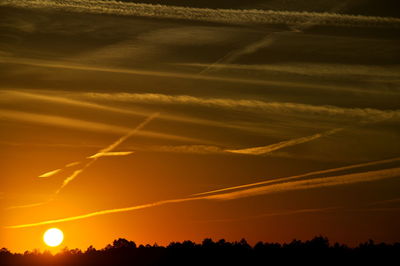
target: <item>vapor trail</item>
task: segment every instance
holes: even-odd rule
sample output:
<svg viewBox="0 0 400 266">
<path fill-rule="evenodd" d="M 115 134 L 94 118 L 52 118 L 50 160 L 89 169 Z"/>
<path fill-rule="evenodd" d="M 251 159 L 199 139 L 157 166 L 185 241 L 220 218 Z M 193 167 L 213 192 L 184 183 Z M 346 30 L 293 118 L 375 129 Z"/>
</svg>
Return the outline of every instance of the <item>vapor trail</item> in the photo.
<svg viewBox="0 0 400 266">
<path fill-rule="evenodd" d="M 64 166 L 66 167 L 72 167 L 80 164 L 82 162 L 71 162 L 73 163 L 69 163 Z"/>
<path fill-rule="evenodd" d="M 89 161 L 81 168 L 76 170 L 70 175 L 64 179 L 61 185 L 54 194 L 55 195 L 59 194 L 63 188 L 67 186 L 69 183 L 75 179 L 94 163 L 98 159 L 104 156 L 110 156 L 110 154 L 117 155 L 115 154 L 121 155 L 121 153 L 115 152 L 110 152 L 115 148 L 130 137 L 137 133 L 141 129 L 152 120 L 160 114 L 154 113 L 148 117 L 135 128 L 131 130 L 125 135 L 121 137 L 117 140 L 108 146 L 104 148 L 95 154 L 89 157 Z M 51 198 L 44 202 L 37 203 L 17 206 L 13 206 L 6 208 L 9 209 L 28 208 L 43 205 L 53 200 L 53 198 Z M 58 168 L 57 170 L 51 171 L 41 175 L 40 177 L 48 177 L 53 175 L 63 170 Z M 82 162 L 74 162 L 67 164 L 64 168 L 77 165 Z M 122 152 L 123 155 L 127 155 L 127 152 Z"/>
<path fill-rule="evenodd" d="M 279 37 L 278 37 L 277 33 L 274 32 L 269 34 L 260 40 L 249 44 L 242 48 L 230 52 L 213 63 L 209 65 L 197 74 L 201 75 L 211 71 L 212 70 L 214 71 L 218 69 L 220 65 L 226 65 L 231 63 L 235 61 L 241 57 L 245 55 L 254 53 L 259 50 L 267 47 L 274 43 Z"/>
<path fill-rule="evenodd" d="M 400 198 L 393 198 L 395 199 L 384 200 L 378 201 L 374 201 L 376 202 L 371 203 L 371 205 L 376 205 L 387 204 L 400 202 Z"/>
<path fill-rule="evenodd" d="M 280 35 L 286 33 L 296 33 L 301 32 L 313 26 L 320 24 L 323 20 L 323 18 L 318 16 L 312 16 L 307 20 L 298 23 L 290 25 L 290 30 L 279 32 L 275 32 L 267 34 L 264 38 L 255 42 L 249 44 L 242 48 L 229 53 L 204 69 L 198 74 L 203 74 L 211 70 L 216 70 L 218 65 L 223 64 L 228 64 L 236 60 L 245 55 L 254 53 L 273 44 L 280 39 Z M 334 8 L 331 12 L 335 11 L 336 12 L 348 4 L 345 2 Z"/>
<path fill-rule="evenodd" d="M 250 25 L 275 24 L 294 25 L 303 25 L 309 23 L 309 21 L 317 21 L 319 25 L 342 26 L 375 27 L 400 28 L 400 19 L 392 18 L 348 15 L 329 13 L 300 12 L 262 10 L 245 10 L 223 9 L 193 8 L 162 5 L 158 5 L 112 1 L 86 0 L 66 0 L 62 1 L 50 0 L 1 0 L 0 6 L 8 6 L 26 8 L 40 8 L 84 13 L 107 14 L 156 18 L 177 19 L 223 23 L 227 24 Z"/>
<path fill-rule="evenodd" d="M 280 114 L 293 113 L 297 114 L 302 113 L 318 114 L 324 116 L 335 116 L 352 117 L 358 120 L 361 119 L 374 121 L 387 119 L 395 117 L 400 117 L 400 110 L 382 110 L 371 108 L 350 108 L 327 105 L 315 105 L 287 102 L 278 102 L 247 99 L 218 98 L 202 97 L 198 97 L 187 95 L 172 95 L 149 93 L 117 93 L 113 94 L 105 93 L 84 93 L 79 95 L 88 99 L 103 100 L 108 100 L 125 102 L 148 103 L 199 105 L 199 106 L 214 107 L 239 110 L 253 110 Z"/>
<path fill-rule="evenodd" d="M 60 172 L 61 171 L 63 170 L 61 169 L 55 169 L 57 170 L 53 170 L 40 175 L 40 176 L 37 177 L 43 178 L 52 176 Z"/>
<path fill-rule="evenodd" d="M 120 138 L 110 145 L 103 149 L 98 152 L 99 153 L 107 153 L 113 150 L 114 149 L 123 142 L 135 134 L 151 121 L 158 116 L 159 116 L 159 113 L 154 113 L 148 117 L 141 123 L 136 127 L 125 135 Z"/>
<path fill-rule="evenodd" d="M 88 157 L 86 158 L 90 159 L 102 157 L 115 156 L 124 156 L 129 155 L 135 152 L 133 151 L 125 151 L 123 152 L 100 152 L 95 154 Z"/>
<path fill-rule="evenodd" d="M 69 105 L 106 111 L 131 115 L 138 116 L 147 116 L 151 114 L 150 112 L 141 111 L 122 108 L 113 107 L 106 105 L 79 100 L 74 99 L 76 96 L 88 98 L 96 100 L 118 101 L 124 98 L 121 93 L 117 93 L 109 94 L 105 93 L 101 94 L 97 93 L 76 93 L 70 94 L 64 97 L 44 94 L 42 93 L 35 93 L 13 90 L 6 90 L 0 92 L 2 95 L 2 99 L 10 98 L 10 97 L 24 98 L 36 100 Z M 191 117 L 189 116 L 180 115 L 160 114 L 159 119 L 169 120 L 174 121 L 193 124 L 198 124 L 208 126 L 226 128 L 230 128 L 244 131 L 261 132 L 263 129 L 247 127 L 210 120 Z M 143 100 L 148 101 L 145 97 Z"/>
<path fill-rule="evenodd" d="M 267 71 L 280 72 L 311 76 L 318 76 L 327 75 L 331 76 L 346 75 L 359 75 L 377 77 L 388 77 L 395 78 L 399 77 L 400 70 L 399 65 L 386 66 L 358 65 L 339 64 L 337 63 L 285 63 L 263 64 L 252 65 L 246 64 L 231 64 L 215 63 L 213 67 L 220 69 L 250 70 L 255 71 Z M 206 68 L 210 67 L 210 64 L 198 63 L 175 63 L 174 65 L 195 67 L 202 68 Z"/>
<path fill-rule="evenodd" d="M 0 109 L 0 118 L 3 118 L 28 122 L 63 127 L 90 131 L 111 133 L 124 134 L 132 129 L 129 128 L 101 123 L 100 123 L 65 117 L 49 115 L 32 113 L 19 111 L 14 111 L 6 109 Z M 198 139 L 155 132 L 146 131 L 142 131 L 137 133 L 143 136 L 165 139 L 173 139 L 182 141 L 199 142 L 205 142 Z"/>
<path fill-rule="evenodd" d="M 318 133 L 310 136 L 284 141 L 266 146 L 249 148 L 243 149 L 229 150 L 225 150 L 226 152 L 242 154 L 256 155 L 260 155 L 269 153 L 273 151 L 300 144 L 309 142 L 319 138 L 333 134 L 342 130 L 344 130 L 341 128 L 337 128 L 339 129 L 335 129 L 322 133 Z"/>
<path fill-rule="evenodd" d="M 41 202 L 35 203 L 23 205 L 14 206 L 10 206 L 4 209 L 7 210 L 20 209 L 25 208 L 29 208 L 41 206 L 53 200 L 51 199 L 43 202 Z"/>
<path fill-rule="evenodd" d="M 1 57 L 0 62 L 5 63 L 26 65 L 58 69 L 67 69 L 87 71 L 93 71 L 111 73 L 119 73 L 145 76 L 149 76 L 165 78 L 174 78 L 198 80 L 234 83 L 270 86 L 292 87 L 296 88 L 303 87 L 318 89 L 338 90 L 338 86 L 331 86 L 322 84 L 314 85 L 316 84 L 282 81 L 274 81 L 255 79 L 234 78 L 228 77 L 195 74 L 174 72 L 155 71 L 135 69 L 98 67 L 97 66 L 72 64 L 68 62 L 57 61 L 57 62 L 41 60 L 37 60 L 26 58 L 21 58 Z M 363 92 L 363 90 L 355 90 L 351 88 L 346 88 L 347 90 L 354 91 Z"/>
<path fill-rule="evenodd" d="M 400 157 L 395 158 L 364 163 L 347 166 L 330 169 L 318 171 L 315 171 L 299 175 L 291 176 L 289 177 L 277 178 L 264 181 L 258 182 L 242 185 L 229 187 L 205 192 L 193 194 L 192 196 L 204 195 L 222 192 L 227 191 L 242 189 L 252 187 L 263 185 L 271 184 L 279 182 L 284 182 L 291 181 L 297 179 L 313 176 L 315 175 L 330 174 L 337 172 L 359 168 L 395 162 L 400 161 Z"/>
<path fill-rule="evenodd" d="M 32 227 L 50 224 L 79 220 L 102 215 L 131 211 L 159 206 L 167 204 L 187 202 L 201 200 L 230 200 L 244 197 L 248 197 L 257 195 L 274 193 L 297 190 L 302 190 L 314 188 L 334 186 L 376 181 L 400 176 L 400 168 L 391 168 L 387 169 L 335 176 L 323 178 L 314 178 L 306 180 L 283 182 L 282 183 L 266 185 L 259 187 L 230 192 L 225 192 L 213 195 L 206 195 L 182 198 L 158 201 L 151 203 L 122 208 L 118 208 L 98 211 L 86 214 L 64 218 L 56 219 L 33 223 L 7 226 L 4 228 L 12 229 Z M 400 158 L 380 161 L 381 163 L 386 162 L 390 162 L 400 160 Z M 379 162 L 374 162 L 367 164 L 369 165 L 377 164 Z"/>
<path fill-rule="evenodd" d="M 400 168 L 391 168 L 388 169 L 358 173 L 348 174 L 330 177 L 317 178 L 295 181 L 284 182 L 245 189 L 229 192 L 205 196 L 208 199 L 229 200 L 253 196 L 269 194 L 273 193 L 291 191 L 334 186 L 352 184 L 363 182 L 368 182 L 391 178 L 400 177 Z"/>
<path fill-rule="evenodd" d="M 46 172 L 47 173 L 42 174 L 39 176 L 37 177 L 41 178 L 44 177 L 49 177 L 57 174 L 63 172 L 65 168 L 67 168 L 75 166 L 80 164 L 83 162 L 72 162 L 67 164 L 62 168 Z"/>
<path fill-rule="evenodd" d="M 83 167 L 83 168 L 76 170 L 71 175 L 64 179 L 63 183 L 62 184 L 55 194 L 59 194 L 63 188 L 85 171 L 88 168 L 96 161 L 100 158 L 107 155 L 103 155 L 110 152 L 123 142 L 135 134 L 151 121 L 160 114 L 158 113 L 154 113 L 148 117 L 136 127 L 125 135 L 121 137 L 111 144 L 98 152 L 95 154 L 87 158 L 91 158 L 90 159 Z"/>
<path fill-rule="evenodd" d="M 19 225 L 11 226 L 7 226 L 4 228 L 14 229 L 19 228 L 23 228 L 32 227 L 50 224 L 64 222 L 79 220 L 96 216 L 130 211 L 143 209 L 172 203 L 177 203 L 198 200 L 202 198 L 184 198 L 182 199 L 178 199 L 159 201 L 147 204 L 139 205 L 125 208 L 121 208 L 106 210 L 99 211 L 86 214 L 72 217 L 58 219 L 40 222 L 28 224 Z"/>
</svg>

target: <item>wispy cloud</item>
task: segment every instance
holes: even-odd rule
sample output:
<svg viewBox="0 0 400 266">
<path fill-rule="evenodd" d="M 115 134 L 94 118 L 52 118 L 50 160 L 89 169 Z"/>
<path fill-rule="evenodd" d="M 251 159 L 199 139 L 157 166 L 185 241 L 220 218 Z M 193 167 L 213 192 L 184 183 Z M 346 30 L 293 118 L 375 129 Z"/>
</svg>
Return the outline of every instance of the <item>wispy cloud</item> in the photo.
<svg viewBox="0 0 400 266">
<path fill-rule="evenodd" d="M 350 211 L 354 212 L 385 212 L 400 212 L 400 208 L 396 207 L 392 207 L 394 208 L 372 208 L 358 209 L 354 209 Z"/>
<path fill-rule="evenodd" d="M 39 176 L 37 176 L 41 178 L 44 177 L 50 177 L 54 175 L 58 174 L 64 171 L 65 168 L 67 168 L 71 167 L 76 166 L 82 163 L 83 162 L 72 162 L 67 164 L 62 168 L 46 172 L 47 173 L 42 174 Z"/>
<path fill-rule="evenodd" d="M 117 68 L 104 67 L 98 66 L 74 64 L 70 62 L 38 60 L 36 59 L 25 58 L 1 57 L 0 62 L 5 63 L 27 65 L 47 68 L 64 69 L 87 71 L 91 71 L 137 75 L 144 76 L 149 76 L 165 78 L 174 78 L 196 80 L 213 81 L 231 83 L 235 83 L 257 85 L 273 86 L 295 88 L 304 87 L 306 88 L 335 90 L 342 89 L 353 91 L 363 92 L 363 90 L 333 86 L 322 84 L 317 84 L 296 82 L 284 81 L 275 81 L 259 79 L 253 79 L 229 77 L 209 75 L 203 75 L 179 72 L 154 71 L 137 69 Z"/>
<path fill-rule="evenodd" d="M 128 132 L 128 133 L 117 140 L 110 145 L 99 151 L 98 153 L 107 153 L 112 151 L 113 150 L 123 142 L 125 141 L 132 136 L 138 133 L 142 128 L 159 115 L 159 113 L 155 113 L 149 116 L 142 122 L 136 127 L 132 130 Z"/>
<path fill-rule="evenodd" d="M 66 167 L 71 167 L 79 165 L 81 162 L 71 162 L 73 163 L 69 163 L 64 166 Z"/>
<path fill-rule="evenodd" d="M 97 110 L 101 110 L 118 113 L 129 114 L 139 116 L 148 116 L 150 112 L 144 112 L 136 111 L 113 107 L 105 105 L 78 100 L 65 97 L 43 94 L 45 93 L 34 93 L 25 91 L 15 90 L 4 90 L 0 91 L 3 99 L 9 98 L 14 99 L 25 99 L 42 101 L 47 102 L 56 103 L 81 107 L 93 109 Z"/>
<path fill-rule="evenodd" d="M 127 153 L 112 152 L 114 149 L 129 138 L 136 134 L 146 125 L 159 115 L 159 113 L 154 113 L 148 117 L 142 122 L 137 126 L 126 134 L 115 141 L 95 154 L 91 156 L 89 156 L 90 160 L 80 169 L 74 171 L 71 175 L 64 179 L 62 184 L 55 194 L 59 194 L 63 188 L 67 186 L 67 185 L 81 174 L 95 162 L 100 158 L 104 156 L 110 156 L 127 155 Z M 128 152 L 129 155 L 133 152 Z"/>
<path fill-rule="evenodd" d="M 157 18 L 168 18 L 234 24 L 274 24 L 303 25 L 311 21 L 315 24 L 320 25 L 351 26 L 385 27 L 396 28 L 400 27 L 400 19 L 362 16 L 357 16 L 328 13 L 294 12 L 286 11 L 254 10 L 211 9 L 203 8 L 194 8 L 171 6 L 120 2 L 116 1 L 80 0 L 66 0 L 62 1 L 40 0 L 21 0 L 17 1 L 9 0 L 3 0 L 0 5 L 28 8 L 62 9 L 67 11 L 92 13 L 101 14 L 111 14 Z"/>
<path fill-rule="evenodd" d="M 229 192 L 206 196 L 209 199 L 229 200 L 252 196 L 291 191 L 334 186 L 352 184 L 364 182 L 368 182 L 391 178 L 400 177 L 400 168 L 392 168 L 388 169 L 341 175 L 337 176 L 317 178 L 295 181 L 284 182 L 275 184 L 270 184 L 252 188 Z"/>
<path fill-rule="evenodd" d="M 400 66 L 396 65 L 388 66 L 364 65 L 328 63 L 279 63 L 269 64 L 251 65 L 235 64 L 217 63 L 213 64 L 213 68 L 243 70 L 282 72 L 287 73 L 311 76 L 332 76 L 353 75 L 374 76 L 391 77 L 395 78 L 400 76 Z M 202 68 L 207 68 L 212 66 L 210 64 L 196 63 L 178 63 L 174 65 L 188 66 Z"/>
<path fill-rule="evenodd" d="M 35 203 L 22 205 L 10 206 L 4 209 L 7 210 L 22 209 L 27 208 L 31 208 L 40 206 L 44 205 L 53 200 L 54 199 L 50 199 L 42 202 L 39 202 Z"/>
<path fill-rule="evenodd" d="M 274 43 L 277 39 L 277 33 L 271 33 L 260 40 L 249 44 L 242 48 L 230 52 L 212 64 L 206 66 L 203 70 L 198 73 L 200 74 L 204 74 L 212 70 L 214 70 L 218 69 L 220 65 L 224 65 L 229 64 L 235 61 L 241 57 L 245 55 L 251 54 Z"/>
<path fill-rule="evenodd" d="M 225 153 L 225 150 L 220 147 L 216 146 L 204 145 L 181 145 L 177 146 L 164 146 L 150 147 L 150 150 L 154 151 L 163 152 L 181 153 L 198 154 L 221 154 Z"/>
<path fill-rule="evenodd" d="M 43 178 L 48 177 L 55 175 L 61 171 L 63 170 L 61 169 L 55 169 L 57 170 L 53 170 L 42 174 L 37 177 Z"/>
<path fill-rule="evenodd" d="M 66 117 L 32 113 L 26 112 L 3 109 L 0 109 L 0 118 L 4 118 L 9 119 L 34 123 L 48 125 L 63 127 L 90 131 L 110 133 L 117 134 L 125 134 L 131 130 L 130 128 L 107 124 L 76 119 Z M 183 141 L 196 142 L 204 142 L 200 140 L 192 138 L 174 135 L 167 134 L 158 132 L 141 131 L 136 134 L 142 136 L 165 139 L 170 139 Z"/>
<path fill-rule="evenodd" d="M 15 90 L 1 90 L 0 93 L 2 95 L 2 99 L 24 99 L 35 100 L 74 106 L 87 108 L 96 110 L 100 110 L 117 113 L 123 114 L 127 114 L 135 116 L 147 116 L 151 115 L 151 112 L 145 111 L 136 110 L 124 108 L 120 108 L 102 104 L 75 99 L 74 96 L 81 96 L 78 94 L 69 93 L 66 97 L 60 96 L 59 97 L 60 93 L 54 96 L 54 92 L 49 94 L 49 92 L 31 92 L 19 90 L 13 89 Z M 158 118 L 162 119 L 173 120 L 183 122 L 197 123 L 204 124 L 212 123 L 212 121 L 202 120 L 189 117 L 181 116 L 176 116 L 165 114 L 163 114 Z"/>
<path fill-rule="evenodd" d="M 240 154 L 259 155 L 265 154 L 269 153 L 273 151 L 300 144 L 305 143 L 333 134 L 342 130 L 344 130 L 340 128 L 336 129 L 334 129 L 326 132 L 320 133 L 315 134 L 310 136 L 284 141 L 265 146 L 257 147 L 242 149 L 230 150 L 226 150 L 227 152 Z"/>
<path fill-rule="evenodd" d="M 400 157 L 385 160 L 381 160 L 363 163 L 347 166 L 330 169 L 315 171 L 303 174 L 287 177 L 271 179 L 264 181 L 247 184 L 218 189 L 200 193 L 193 194 L 193 196 L 204 195 L 222 192 L 230 191 L 252 187 L 271 184 L 281 182 L 286 182 L 309 177 L 320 175 L 324 175 L 328 174 L 333 175 L 340 172 L 352 170 L 359 168 L 373 166 L 390 163 L 400 161 Z"/>
<path fill-rule="evenodd" d="M 0 117 L 10 119 L 16 120 L 36 123 L 41 124 L 59 126 L 69 128 L 81 129 L 85 130 L 112 133 L 119 133 L 126 132 L 129 130 L 123 127 L 93 122 L 76 119 L 58 116 L 49 115 L 32 113 L 26 112 L 3 109 L 1 108 Z"/>
<path fill-rule="evenodd" d="M 400 198 L 393 198 L 395 199 L 384 200 L 378 201 L 374 201 L 376 202 L 371 203 L 371 205 L 375 205 L 388 204 L 400 202 Z"/>
<path fill-rule="evenodd" d="M 117 93 L 113 94 L 107 93 L 84 93 L 80 96 L 90 99 L 99 99 L 126 102 L 149 103 L 174 104 L 194 105 L 241 110 L 253 110 L 274 113 L 284 114 L 288 113 L 293 114 L 303 113 L 310 114 L 317 114 L 323 116 L 348 117 L 358 119 L 363 119 L 371 121 L 387 119 L 396 117 L 400 117 L 400 110 L 382 110 L 370 108 L 349 108 L 326 105 L 314 105 L 298 103 L 284 102 L 272 102 L 250 99 L 215 98 L 205 97 L 198 97 L 187 95 L 172 95 L 148 93 Z"/>
<path fill-rule="evenodd" d="M 321 178 L 313 178 L 305 180 L 282 182 L 282 183 L 266 185 L 259 187 L 230 192 L 224 192 L 213 195 L 202 195 L 190 197 L 167 200 L 163 200 L 150 203 L 123 208 L 118 208 L 98 211 L 76 216 L 25 224 L 7 226 L 4 228 L 12 229 L 32 227 L 65 222 L 73 221 L 104 215 L 123 212 L 127 212 L 142 209 L 154 207 L 168 204 L 204 200 L 231 200 L 240 198 L 266 194 L 291 191 L 334 186 L 354 184 L 364 182 L 371 182 L 400 176 L 400 168 L 391 168 L 388 169 L 341 175 Z M 369 165 L 375 164 L 379 162 L 373 162 Z M 400 160 L 398 158 L 391 160 Z"/>
<path fill-rule="evenodd" d="M 276 32 L 270 33 L 260 40 L 250 43 L 243 47 L 239 49 L 233 51 L 224 56 L 212 64 L 203 69 L 199 74 L 203 74 L 209 71 L 214 70 L 218 70 L 221 63 L 226 64 L 232 63 L 241 57 L 245 55 L 252 54 L 260 50 L 268 47 L 272 45 L 279 40 L 282 34 L 298 33 L 310 28 L 316 25 L 320 25 L 325 23 L 325 18 L 322 16 L 309 16 L 308 19 L 302 21 L 294 24 L 289 25 L 290 30 L 288 30 L 281 32 Z M 338 5 L 330 11 L 336 13 L 347 5 L 347 1 Z"/>
<path fill-rule="evenodd" d="M 86 163 L 83 167 L 74 171 L 73 172 L 73 173 L 64 179 L 63 182 L 60 187 L 56 190 L 55 194 L 59 194 L 64 187 L 65 187 L 72 181 L 76 178 L 88 168 L 95 162 L 97 158 L 92 160 L 91 160 Z"/>
<path fill-rule="evenodd" d="M 11 226 L 7 226 L 4 228 L 12 229 L 32 227 L 45 225 L 64 222 L 79 220 L 97 216 L 103 215 L 123 212 L 127 212 L 137 210 L 148 208 L 174 203 L 178 203 L 192 201 L 200 199 L 198 198 L 184 198 L 182 199 L 178 199 L 159 201 L 147 204 L 139 205 L 130 207 L 105 210 L 103 210 L 86 214 L 65 218 L 51 220 L 39 222 L 27 224 L 15 225 Z"/>
<path fill-rule="evenodd" d="M 103 157 L 114 156 L 124 156 L 129 155 L 135 152 L 133 151 L 126 151 L 122 152 L 100 152 L 95 154 L 88 157 L 86 158 L 91 159 Z"/>
<path fill-rule="evenodd" d="M 2 100 L 8 100 L 23 99 L 36 100 L 54 103 L 56 103 L 100 110 L 125 114 L 136 116 L 147 116 L 152 114 L 150 112 L 135 110 L 124 108 L 112 107 L 107 105 L 91 102 L 88 101 L 95 100 L 118 101 L 122 100 L 120 93 L 112 94 L 90 94 L 75 92 L 70 92 L 63 96 L 53 96 L 54 92 L 50 93 L 51 92 L 30 92 L 18 90 L 14 90 L 1 90 L 0 95 Z M 202 119 L 184 115 L 173 115 L 165 113 L 159 115 L 159 119 L 195 124 L 215 127 L 237 129 L 237 130 L 259 132 L 262 130 L 256 127 L 244 126 L 222 122 L 215 121 L 207 119 Z M 84 100 L 78 100 L 80 99 L 86 99 Z"/>
<path fill-rule="evenodd" d="M 112 150 L 118 146 L 132 136 L 138 133 L 142 128 L 160 114 L 154 113 L 148 117 L 136 127 L 129 132 L 95 154 L 88 157 L 89 160 L 79 169 L 73 171 L 71 175 L 70 175 L 64 179 L 61 185 L 54 194 L 55 195 L 59 194 L 62 190 L 66 186 L 80 175 L 87 169 L 95 162 L 100 158 L 106 156 L 121 156 L 128 155 L 133 153 L 132 151 L 126 152 L 113 152 Z M 15 206 L 8 207 L 7 209 L 11 209 L 28 208 L 43 205 L 53 200 L 53 197 L 48 200 L 43 202 L 31 204 Z M 41 175 L 40 177 L 49 177 L 58 173 L 64 169 L 62 168 L 60 169 L 54 170 Z M 82 164 L 82 162 L 73 162 L 65 165 L 64 168 L 66 168 Z"/>
</svg>

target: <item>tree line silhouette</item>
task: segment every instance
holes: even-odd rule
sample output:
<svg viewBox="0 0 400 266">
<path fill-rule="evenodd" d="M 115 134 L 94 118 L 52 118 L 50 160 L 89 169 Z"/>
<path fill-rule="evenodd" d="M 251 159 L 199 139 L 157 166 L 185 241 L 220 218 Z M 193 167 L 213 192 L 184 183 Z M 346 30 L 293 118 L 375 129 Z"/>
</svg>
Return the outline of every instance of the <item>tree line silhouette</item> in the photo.
<svg viewBox="0 0 400 266">
<path fill-rule="evenodd" d="M 97 250 L 91 245 L 85 250 L 64 248 L 61 252 L 53 255 L 48 251 L 41 252 L 37 250 L 31 251 L 26 251 L 22 254 L 12 253 L 5 248 L 0 249 L 0 265 L 140 265 L 263 265 L 291 265 L 295 264 L 316 265 L 336 265 L 340 264 L 369 265 L 387 265 L 400 265 L 400 243 L 389 244 L 383 243 L 376 243 L 370 240 L 353 248 L 337 243 L 330 245 L 328 238 L 319 236 L 307 241 L 295 240 L 289 243 L 275 243 L 259 242 L 253 246 L 249 245 L 245 239 L 233 242 L 228 242 L 223 239 L 215 242 L 209 238 L 204 239 L 200 245 L 192 241 L 172 242 L 167 246 L 151 245 L 143 245 L 137 246 L 135 242 L 120 238 L 107 245 L 105 248 Z"/>
</svg>

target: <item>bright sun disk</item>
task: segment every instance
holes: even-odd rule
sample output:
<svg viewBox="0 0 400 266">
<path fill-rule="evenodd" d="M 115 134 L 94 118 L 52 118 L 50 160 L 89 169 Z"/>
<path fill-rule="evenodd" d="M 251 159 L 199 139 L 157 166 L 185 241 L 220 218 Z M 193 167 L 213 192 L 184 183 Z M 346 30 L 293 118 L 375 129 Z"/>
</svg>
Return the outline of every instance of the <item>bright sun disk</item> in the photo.
<svg viewBox="0 0 400 266">
<path fill-rule="evenodd" d="M 46 245 L 53 247 L 60 245 L 62 242 L 64 237 L 63 233 L 60 229 L 56 228 L 50 228 L 44 233 L 43 237 L 43 241 L 44 241 Z"/>
</svg>

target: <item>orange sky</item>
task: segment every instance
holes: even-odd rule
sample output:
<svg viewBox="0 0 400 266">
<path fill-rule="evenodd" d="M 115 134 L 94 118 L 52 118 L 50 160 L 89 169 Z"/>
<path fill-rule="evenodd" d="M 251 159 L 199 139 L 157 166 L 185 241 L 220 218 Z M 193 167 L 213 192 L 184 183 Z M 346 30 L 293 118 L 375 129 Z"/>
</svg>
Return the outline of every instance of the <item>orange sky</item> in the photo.
<svg viewBox="0 0 400 266">
<path fill-rule="evenodd" d="M 90 244 L 100 249 L 120 236 L 141 244 L 162 244 L 189 239 L 198 242 L 207 237 L 217 239 L 279 242 L 310 238 L 322 234 L 331 239 L 352 245 L 371 238 L 388 242 L 399 241 L 400 205 L 400 95 L 398 91 L 400 77 L 398 27 L 400 19 L 390 18 L 390 24 L 379 18 L 360 19 L 341 15 L 310 13 L 312 24 L 299 13 L 268 13 L 274 20 L 257 22 L 229 10 L 230 20 L 222 19 L 224 12 L 199 9 L 182 9 L 187 16 L 184 21 L 175 8 L 163 7 L 153 16 L 128 4 L 106 5 L 101 14 L 94 1 L 87 7 L 77 0 L 72 9 L 39 1 L 23 0 L 24 8 L 6 0 L 0 6 L 0 246 L 19 252 L 35 249 L 47 249 L 41 238 L 46 229 L 55 226 L 64 231 L 64 243 L 53 251 L 65 247 L 86 249 Z M 351 4 L 340 9 L 351 14 Z M 334 6 L 324 11 L 337 12 Z M 231 8 L 250 8 L 234 5 Z M 143 7 L 153 11 L 152 5 Z"/>
</svg>

